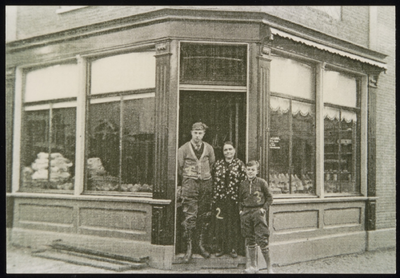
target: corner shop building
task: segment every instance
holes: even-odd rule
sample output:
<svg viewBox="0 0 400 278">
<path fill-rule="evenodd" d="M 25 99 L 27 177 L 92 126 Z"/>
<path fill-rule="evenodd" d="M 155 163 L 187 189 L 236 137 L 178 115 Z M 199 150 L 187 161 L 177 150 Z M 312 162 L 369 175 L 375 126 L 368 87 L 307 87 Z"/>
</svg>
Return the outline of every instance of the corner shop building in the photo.
<svg viewBox="0 0 400 278">
<path fill-rule="evenodd" d="M 269 214 L 269 223 L 272 230 L 271 243 L 274 263 L 284 264 L 384 247 L 388 238 L 394 238 L 394 229 L 376 230 L 377 193 L 376 163 L 376 96 L 379 92 L 378 78 L 387 68 L 384 54 L 262 12 L 160 8 L 155 10 L 105 22 L 14 41 L 7 44 L 7 91 L 13 100 L 11 187 L 7 194 L 10 241 L 32 246 L 49 243 L 55 239 L 122 255 L 149 255 L 153 266 L 170 269 L 175 254 L 181 252 L 179 206 L 176 202 L 177 174 L 177 148 L 190 138 L 190 125 L 200 120 L 210 126 L 204 140 L 212 144 L 219 159 L 223 142 L 230 139 L 236 145 L 238 157 L 244 161 L 256 159 L 261 162 L 260 176 L 267 179 L 274 193 L 274 203 Z M 99 8 L 90 6 L 74 12 Z"/>
</svg>

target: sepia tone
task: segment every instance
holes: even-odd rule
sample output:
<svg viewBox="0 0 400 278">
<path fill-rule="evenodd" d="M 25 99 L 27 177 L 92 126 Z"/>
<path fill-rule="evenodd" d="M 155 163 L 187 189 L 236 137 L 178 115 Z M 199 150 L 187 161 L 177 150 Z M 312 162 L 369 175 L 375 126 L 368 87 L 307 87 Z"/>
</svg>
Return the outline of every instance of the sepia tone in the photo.
<svg viewBox="0 0 400 278">
<path fill-rule="evenodd" d="M 274 201 L 265 214 L 270 233 L 268 240 L 271 264 L 285 272 L 285 266 L 337 256 L 375 252 L 377 258 L 382 250 L 396 248 L 395 115 L 395 14 L 392 6 L 6 6 L 6 212 L 7 250 L 13 255 L 17 246 L 31 249 L 33 256 L 117 271 L 199 272 L 206 270 L 210 273 L 228 269 L 230 273 L 242 273 L 250 264 L 248 244 L 241 236 L 235 237 L 235 252 L 216 256 L 221 248 L 218 224 L 220 209 L 214 187 L 210 207 L 210 219 L 205 221 L 200 214 L 190 242 L 193 246 L 193 253 L 187 262 L 188 249 L 184 184 L 179 163 L 178 149 L 191 139 L 194 122 L 206 123 L 203 141 L 212 147 L 216 161 L 224 159 L 224 142 L 229 141 L 235 152 L 235 158 L 245 163 L 255 159 L 259 164 L 258 176 L 267 182 Z M 256 259 L 261 272 L 267 272 L 264 251 L 258 247 Z M 217 187 L 215 169 L 210 169 L 212 186 Z M 328 268 L 325 273 L 336 273 Z"/>
</svg>

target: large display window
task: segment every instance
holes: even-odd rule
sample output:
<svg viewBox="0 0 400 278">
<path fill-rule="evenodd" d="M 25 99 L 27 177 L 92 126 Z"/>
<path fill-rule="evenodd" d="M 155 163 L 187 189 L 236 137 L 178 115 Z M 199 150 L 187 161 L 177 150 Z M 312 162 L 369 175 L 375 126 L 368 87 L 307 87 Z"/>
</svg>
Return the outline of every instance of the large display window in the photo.
<svg viewBox="0 0 400 278">
<path fill-rule="evenodd" d="M 360 112 L 360 105 L 358 80 L 354 77 L 336 71 L 326 70 L 324 77 L 325 84 L 323 93 L 324 103 L 324 189 L 326 193 L 359 193 L 360 189 L 358 181 L 360 174 L 360 143 L 360 122 L 359 118 Z"/>
<path fill-rule="evenodd" d="M 271 63 L 271 91 L 269 113 L 270 124 L 269 153 L 269 184 L 274 194 L 315 194 L 315 96 L 313 66 L 290 59 L 277 56 L 273 56 Z"/>
<path fill-rule="evenodd" d="M 155 62 L 154 51 L 145 51 L 100 58 L 91 62 L 91 86 L 87 108 L 86 169 L 85 179 L 87 192 L 137 194 L 152 192 L 154 171 L 154 149 L 155 85 Z"/>
<path fill-rule="evenodd" d="M 272 55 L 270 81 L 269 118 L 269 184 L 275 194 L 317 194 L 316 186 L 321 187 L 325 194 L 360 194 L 361 158 L 360 148 L 361 140 L 360 136 L 361 132 L 360 117 L 361 113 L 360 78 L 328 68 L 321 71 L 323 82 L 322 90 L 316 91 L 316 81 L 315 66 L 304 62 L 284 57 Z M 323 167 L 323 184 L 316 184 L 316 158 L 317 154 L 316 143 L 316 115 L 323 115 L 323 122 L 324 132 L 321 136 L 325 147 L 318 151 L 324 154 Z M 320 107 L 321 113 L 317 113 L 316 98 L 317 94 L 323 102 Z"/>
<path fill-rule="evenodd" d="M 47 67 L 28 70 L 26 74 L 25 90 L 23 96 L 23 106 L 21 154 L 21 180 L 20 191 L 49 192 L 73 192 L 75 171 L 74 164 L 75 160 L 76 114 L 77 81 L 78 73 L 76 64 L 60 64 Z"/>
</svg>

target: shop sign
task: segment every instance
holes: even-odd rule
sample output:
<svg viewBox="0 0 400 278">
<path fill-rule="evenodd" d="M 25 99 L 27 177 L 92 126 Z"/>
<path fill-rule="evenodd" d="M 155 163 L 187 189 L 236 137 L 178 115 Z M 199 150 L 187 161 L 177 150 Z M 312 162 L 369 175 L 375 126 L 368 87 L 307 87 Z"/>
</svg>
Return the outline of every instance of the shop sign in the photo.
<svg viewBox="0 0 400 278">
<path fill-rule="evenodd" d="M 269 141 L 269 148 L 272 149 L 280 149 L 279 142 L 280 142 L 280 138 L 278 137 L 271 137 Z"/>
</svg>

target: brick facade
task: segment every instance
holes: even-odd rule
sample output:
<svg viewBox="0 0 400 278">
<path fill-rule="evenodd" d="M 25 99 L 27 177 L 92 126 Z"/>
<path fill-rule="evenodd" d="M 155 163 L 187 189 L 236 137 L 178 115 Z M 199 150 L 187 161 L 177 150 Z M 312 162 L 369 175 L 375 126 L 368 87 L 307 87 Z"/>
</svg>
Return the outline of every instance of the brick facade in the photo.
<svg viewBox="0 0 400 278">
<path fill-rule="evenodd" d="M 393 7 L 378 7 L 378 39 L 377 50 L 388 55 L 386 59 L 388 69 L 386 73 L 382 73 L 379 78 L 378 84 L 377 107 L 377 119 L 376 150 L 377 154 L 376 169 L 377 195 L 379 198 L 377 202 L 377 229 L 394 228 L 396 224 L 396 203 L 395 199 L 396 193 L 396 162 L 395 151 L 396 147 L 395 106 L 395 38 L 394 34 L 395 26 L 395 11 Z"/>
<path fill-rule="evenodd" d="M 396 225 L 396 187 L 395 124 L 395 7 L 376 7 L 376 14 L 371 13 L 371 8 L 367 6 L 341 6 L 340 18 L 336 18 L 321 10 L 303 6 L 193 6 L 171 6 L 172 9 L 189 9 L 197 11 L 190 16 L 201 18 L 201 14 L 198 9 L 238 12 L 240 21 L 240 12 L 246 11 L 258 18 L 258 25 L 264 17 L 277 25 L 285 21 L 285 28 L 296 31 L 303 30 L 305 36 L 320 33 L 322 38 L 326 35 L 328 45 L 338 40 L 344 40 L 343 44 L 358 46 L 388 55 L 385 61 L 387 65 L 387 71 L 379 76 L 376 100 L 376 198 L 376 230 L 395 229 Z M 16 13 L 16 28 L 12 29 L 15 34 L 9 37 L 19 40 L 28 39 L 81 27 L 86 30 L 85 26 L 96 24 L 103 26 L 102 22 L 115 21 L 131 16 L 167 8 L 156 6 L 89 6 L 84 8 L 62 13 L 57 13 L 58 6 L 18 6 Z M 11 192 L 11 168 L 12 128 L 11 120 L 13 113 L 12 107 L 13 81 L 13 72 L 9 72 L 7 79 L 7 145 L 7 190 Z M 62 55 L 66 53 L 72 53 L 76 50 L 67 44 L 61 46 L 55 44 L 49 47 L 60 48 L 59 54 L 55 49 L 53 55 Z M 118 36 L 126 30 L 119 30 L 112 35 L 116 44 L 121 43 Z M 231 29 L 220 28 L 230 34 L 241 31 L 227 24 Z M 377 23 L 372 33 L 371 29 L 371 18 L 375 14 Z M 91 44 L 96 45 L 102 40 L 102 36 L 97 34 Z M 7 227 L 12 227 L 12 212 L 8 218 Z M 16 53 L 35 53 L 30 48 Z M 248 28 L 248 32 L 253 31 L 257 36 L 260 30 Z M 159 37 L 164 38 L 164 29 L 159 29 Z M 167 23 L 165 28 L 176 30 Z M 164 16 L 164 11 L 160 11 L 159 17 Z M 192 27 L 188 20 L 187 28 Z M 24 42 L 14 42 L 17 44 L 23 45 Z M 133 33 L 132 37 L 136 38 L 137 33 Z M 71 33 L 79 34 L 75 29 Z M 62 49 L 65 45 L 71 49 Z M 13 206 L 12 202 L 8 202 L 8 206 Z M 147 23 L 140 23 L 147 28 Z M 170 157 L 174 156 L 175 152 L 171 152 Z M 82 45 L 86 38 L 82 37 Z M 88 26 L 87 31 L 93 30 Z M 172 187 L 176 185 L 171 181 Z M 352 238 L 346 240 L 353 242 Z M 8 209 L 8 214 L 13 210 Z M 222 13 L 217 16 L 223 17 Z M 175 33 L 171 32 L 172 38 Z M 185 37 L 190 38 L 191 34 Z"/>
</svg>

